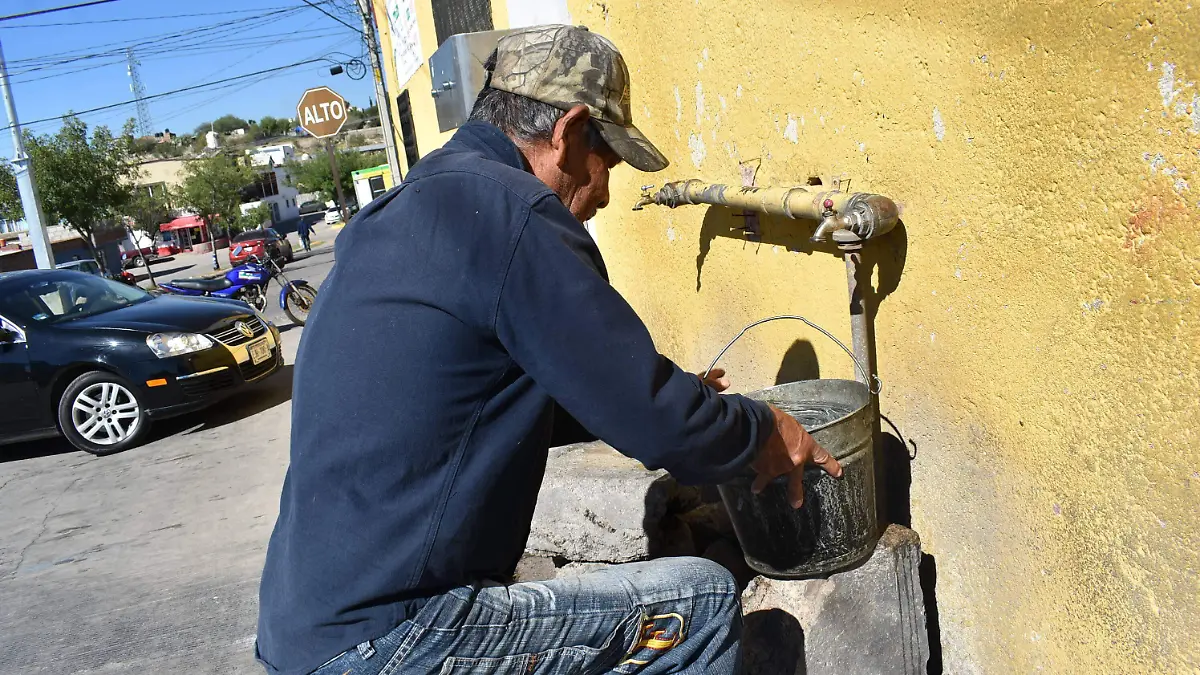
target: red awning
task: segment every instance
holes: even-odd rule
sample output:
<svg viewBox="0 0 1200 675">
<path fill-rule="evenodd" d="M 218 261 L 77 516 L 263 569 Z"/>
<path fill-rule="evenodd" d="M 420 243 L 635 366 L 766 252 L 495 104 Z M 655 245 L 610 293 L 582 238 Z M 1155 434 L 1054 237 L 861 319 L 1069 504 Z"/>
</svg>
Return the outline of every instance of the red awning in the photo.
<svg viewBox="0 0 1200 675">
<path fill-rule="evenodd" d="M 160 225 L 159 230 L 163 232 L 196 227 L 201 227 L 203 223 L 202 219 L 198 216 L 184 216 L 175 219 L 167 223 Z"/>
</svg>

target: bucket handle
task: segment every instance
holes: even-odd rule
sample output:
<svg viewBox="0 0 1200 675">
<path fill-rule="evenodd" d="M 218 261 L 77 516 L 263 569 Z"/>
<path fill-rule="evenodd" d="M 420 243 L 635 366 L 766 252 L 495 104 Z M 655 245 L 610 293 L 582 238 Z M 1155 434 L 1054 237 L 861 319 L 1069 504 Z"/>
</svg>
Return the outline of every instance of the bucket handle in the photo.
<svg viewBox="0 0 1200 675">
<path fill-rule="evenodd" d="M 703 374 L 702 379 L 706 379 L 723 355 L 744 335 L 752 328 L 764 323 L 782 319 L 799 320 L 823 334 L 843 349 L 854 362 L 858 369 L 870 383 L 868 390 L 871 395 L 878 395 L 882 390 L 882 382 L 878 376 L 869 372 L 848 347 L 829 332 L 801 315 L 778 315 L 756 321 L 746 326 L 717 354 Z"/>
</svg>

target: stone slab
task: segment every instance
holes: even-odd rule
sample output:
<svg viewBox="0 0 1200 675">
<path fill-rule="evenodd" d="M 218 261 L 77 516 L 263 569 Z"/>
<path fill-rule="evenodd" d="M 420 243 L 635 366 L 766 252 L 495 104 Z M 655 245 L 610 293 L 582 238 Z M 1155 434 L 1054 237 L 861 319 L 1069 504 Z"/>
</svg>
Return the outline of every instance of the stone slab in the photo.
<svg viewBox="0 0 1200 675">
<path fill-rule="evenodd" d="M 861 675 L 916 675 L 925 673 L 929 654 L 925 612 L 918 571 L 921 555 L 919 535 L 909 529 L 891 524 L 884 533 L 871 557 L 862 566 L 821 579 L 783 580 L 755 577 L 745 589 L 742 599 L 745 622 L 745 671 L 747 675 L 840 675 L 846 673 Z"/>
<path fill-rule="evenodd" d="M 635 460 L 625 457 L 605 444 L 596 442 L 551 449 L 526 548 L 528 553 L 543 556 L 555 556 L 578 562 L 626 562 L 647 559 L 655 554 L 660 545 L 660 524 L 668 510 L 668 504 L 679 492 L 678 484 L 664 471 L 650 471 Z"/>
</svg>

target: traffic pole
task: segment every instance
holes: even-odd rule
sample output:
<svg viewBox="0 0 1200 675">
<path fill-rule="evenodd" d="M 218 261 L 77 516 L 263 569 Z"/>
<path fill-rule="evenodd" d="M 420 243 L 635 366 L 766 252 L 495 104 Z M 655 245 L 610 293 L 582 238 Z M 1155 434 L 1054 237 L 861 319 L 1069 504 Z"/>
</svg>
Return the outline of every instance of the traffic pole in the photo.
<svg viewBox="0 0 1200 675">
<path fill-rule="evenodd" d="M 55 264 L 52 246 L 45 227 L 43 215 L 35 184 L 32 162 L 24 147 L 23 137 L 10 84 L 2 48 L 0 48 L 0 87 L 7 111 L 14 150 L 12 163 L 29 236 L 32 242 L 36 266 L 41 269 L 55 269 Z"/>
<path fill-rule="evenodd" d="M 400 163 L 391 116 L 391 105 L 386 88 L 381 60 L 380 51 L 370 0 L 357 0 L 363 24 L 363 31 L 367 44 L 367 49 L 372 69 L 376 96 L 376 107 L 383 131 L 386 155 L 394 186 L 399 185 L 402 179 Z"/>
<path fill-rule="evenodd" d="M 349 219 L 340 178 L 340 174 L 336 158 L 336 154 L 332 137 L 327 140 L 327 146 L 333 182 L 335 187 L 338 206 L 342 217 L 343 223 L 347 223 Z"/>
<path fill-rule="evenodd" d="M 212 264 L 214 270 L 221 270 L 217 250 L 217 239 L 212 226 L 211 217 L 207 217 L 204 219 L 210 240 L 210 244 L 212 252 Z M 213 210 L 215 211 L 217 199 L 216 187 L 213 186 Z"/>
</svg>

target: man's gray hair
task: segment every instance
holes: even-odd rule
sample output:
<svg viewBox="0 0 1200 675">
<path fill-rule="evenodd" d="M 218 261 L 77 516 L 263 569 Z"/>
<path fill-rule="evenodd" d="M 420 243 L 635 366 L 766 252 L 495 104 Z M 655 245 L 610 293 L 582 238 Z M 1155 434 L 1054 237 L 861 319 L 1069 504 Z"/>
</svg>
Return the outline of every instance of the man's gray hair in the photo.
<svg viewBox="0 0 1200 675">
<path fill-rule="evenodd" d="M 566 112 L 549 104 L 516 94 L 495 89 L 490 86 L 491 77 L 496 63 L 497 56 L 494 50 L 484 64 L 486 74 L 485 83 L 473 106 L 469 119 L 491 123 L 515 140 L 526 143 L 550 141 L 555 124 Z M 607 146 L 595 124 L 591 122 L 588 126 L 588 139 L 591 147 L 599 149 Z"/>
</svg>

